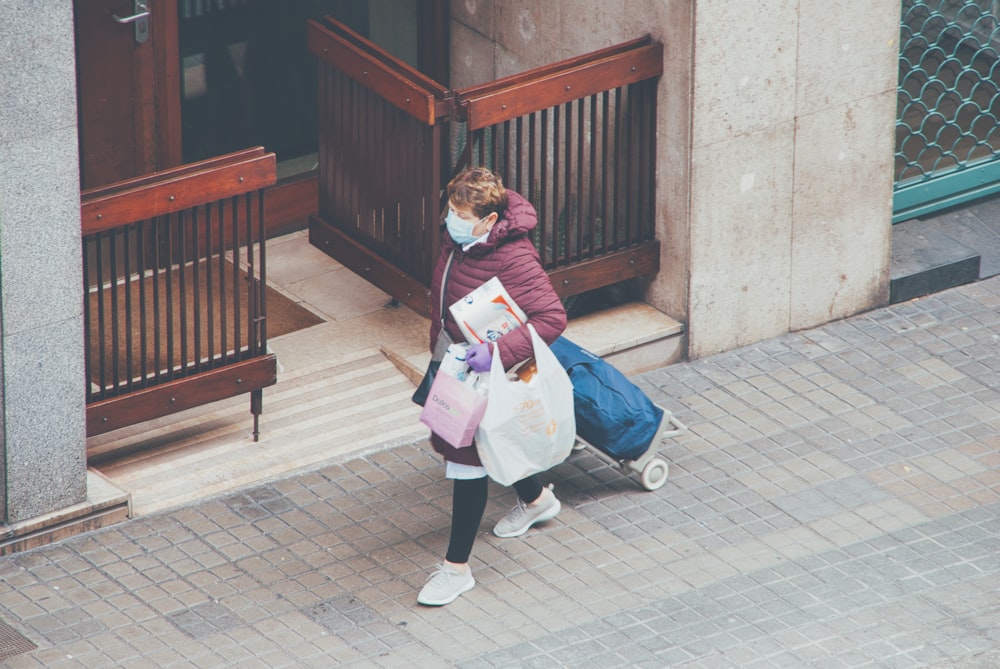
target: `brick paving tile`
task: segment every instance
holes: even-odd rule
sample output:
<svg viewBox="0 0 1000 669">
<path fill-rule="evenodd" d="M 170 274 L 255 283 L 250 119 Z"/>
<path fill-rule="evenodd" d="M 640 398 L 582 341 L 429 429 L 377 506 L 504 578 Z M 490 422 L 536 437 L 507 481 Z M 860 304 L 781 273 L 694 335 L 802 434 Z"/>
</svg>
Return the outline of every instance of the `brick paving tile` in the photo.
<svg viewBox="0 0 1000 669">
<path fill-rule="evenodd" d="M 497 539 L 489 529 L 515 503 L 512 491 L 491 484 L 491 498 L 472 559 L 478 586 L 445 608 L 422 608 L 415 594 L 443 553 L 448 535 L 450 492 L 439 462 L 424 442 L 378 451 L 0 559 L 0 621 L 37 648 L 0 658 L 5 667 L 464 667 L 829 667 L 944 668 L 1000 666 L 1000 304 L 999 277 L 696 361 L 658 369 L 634 378 L 647 394 L 687 424 L 689 431 L 661 445 L 671 476 L 652 493 L 587 449 L 547 473 L 564 505 L 560 517 L 516 539 Z"/>
</svg>

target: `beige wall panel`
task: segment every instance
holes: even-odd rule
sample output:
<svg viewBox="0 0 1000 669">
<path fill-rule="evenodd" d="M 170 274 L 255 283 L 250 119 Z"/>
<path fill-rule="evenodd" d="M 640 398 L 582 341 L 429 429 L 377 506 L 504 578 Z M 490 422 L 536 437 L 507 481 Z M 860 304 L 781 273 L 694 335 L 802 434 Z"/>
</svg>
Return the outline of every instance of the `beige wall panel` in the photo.
<svg viewBox="0 0 1000 669">
<path fill-rule="evenodd" d="M 625 8 L 621 2 L 565 2 L 562 19 L 565 27 L 565 34 L 561 43 L 566 58 L 606 47 L 644 35 L 652 30 L 654 26 L 648 25 L 639 32 L 628 32 L 625 16 Z"/>
<path fill-rule="evenodd" d="M 794 206 L 795 218 L 792 251 L 792 269 L 791 330 L 808 328 L 887 302 L 891 239 L 892 134 L 895 112 L 895 90 L 856 102 L 805 116 L 798 120 L 795 168 Z"/>
<path fill-rule="evenodd" d="M 691 100 L 693 50 L 692 46 L 694 9 L 692 2 L 651 2 L 644 0 L 627 0 L 625 17 L 629 37 L 650 33 L 664 45 L 664 73 L 659 84 L 658 99 L 657 170 L 657 236 L 661 243 L 661 261 L 659 273 L 651 279 L 645 298 L 653 306 L 681 322 L 688 322 L 690 232 L 690 194 Z"/>
<path fill-rule="evenodd" d="M 495 46 L 481 35 L 460 22 L 452 22 L 451 37 L 451 49 L 452 53 L 450 79 L 453 88 L 459 89 L 495 80 Z"/>
<path fill-rule="evenodd" d="M 564 33 L 561 17 L 567 3 L 557 2 L 538 2 L 534 0 L 505 0 L 495 3 L 495 29 L 496 39 L 511 56 L 511 62 L 534 63 L 527 68 L 566 58 L 567 46 L 561 39 Z M 503 72 L 502 77 L 516 72 Z"/>
<path fill-rule="evenodd" d="M 450 7 L 452 20 L 461 23 L 484 38 L 490 40 L 494 39 L 494 16 L 496 3 L 491 0 L 452 0 Z"/>
<path fill-rule="evenodd" d="M 792 201 L 790 196 L 793 180 L 794 122 L 789 122 L 699 149 L 693 163 L 691 218 L 691 284 L 689 330 L 690 357 L 701 357 L 785 333 L 788 327 L 790 283 L 790 250 L 792 230 Z"/>
<path fill-rule="evenodd" d="M 501 78 L 520 73 L 546 63 L 526 59 L 522 53 L 511 51 L 501 47 L 495 53 L 495 65 L 497 78 Z"/>
<path fill-rule="evenodd" d="M 696 147 L 726 140 L 734 136 L 766 128 L 786 121 L 795 115 L 797 15 L 796 0 L 771 0 L 767 2 L 698 2 L 695 14 L 694 97 L 693 101 L 694 143 Z"/>
<path fill-rule="evenodd" d="M 655 277 L 651 277 L 646 296 L 646 302 L 677 320 L 684 322 L 688 320 L 687 308 L 689 287 L 690 227 L 690 188 L 689 151 L 685 141 L 673 141 L 661 133 L 657 138 L 659 159 L 656 179 L 657 237 L 661 243 L 660 256 L 660 269 Z"/>
<path fill-rule="evenodd" d="M 898 1 L 884 0 L 873 2 L 857 0 L 801 0 L 799 4 L 798 114 L 803 115 L 896 90 L 898 82 L 898 40 L 900 28 L 900 5 Z"/>
<path fill-rule="evenodd" d="M 501 77 L 647 34 L 664 44 L 664 75 L 660 85 L 657 143 L 657 234 L 662 243 L 661 270 L 649 283 L 646 298 L 652 305 L 688 324 L 691 357 L 698 357 L 855 313 L 883 303 L 887 292 L 892 139 L 899 6 L 897 0 L 770 0 L 766 3 L 705 0 L 626 0 L 622 3 L 591 1 L 540 3 L 527 0 L 453 0 L 455 81 L 458 87 Z"/>
</svg>

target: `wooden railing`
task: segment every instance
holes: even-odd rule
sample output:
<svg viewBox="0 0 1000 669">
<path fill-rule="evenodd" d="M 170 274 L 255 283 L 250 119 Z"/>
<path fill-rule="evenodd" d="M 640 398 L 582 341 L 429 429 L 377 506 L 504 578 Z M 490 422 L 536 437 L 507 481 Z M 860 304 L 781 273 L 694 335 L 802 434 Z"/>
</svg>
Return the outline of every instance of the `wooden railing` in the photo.
<svg viewBox="0 0 1000 669">
<path fill-rule="evenodd" d="M 310 240 L 319 248 L 415 310 L 426 312 L 431 270 L 439 248 L 439 195 L 450 161 L 443 160 L 445 121 L 451 112 L 449 91 L 336 21 L 330 18 L 308 23 L 307 45 L 319 61 L 318 92 L 319 210 L 310 223 Z"/>
<path fill-rule="evenodd" d="M 84 307 L 87 387 L 87 434 L 92 436 L 217 400 L 250 392 L 256 440 L 263 388 L 276 382 L 276 358 L 267 351 L 265 287 L 266 274 L 263 188 L 276 183 L 275 155 L 255 148 L 82 192 L 82 224 L 85 296 Z"/>
<path fill-rule="evenodd" d="M 659 245 L 655 237 L 655 157 L 657 81 L 662 72 L 662 46 L 643 38 L 454 93 L 458 119 L 465 124 L 465 141 L 458 168 L 471 164 L 488 166 L 502 176 L 506 186 L 526 196 L 535 206 L 540 220 L 534 240 L 559 296 L 566 297 L 635 277 L 653 274 L 659 269 Z"/>
<path fill-rule="evenodd" d="M 655 157 L 657 82 L 662 72 L 663 47 L 646 37 L 475 87 L 449 91 L 331 19 L 309 22 L 309 49 L 320 60 L 319 169 L 320 212 L 310 221 L 310 238 L 314 244 L 414 310 L 427 315 L 430 277 L 437 256 L 446 182 L 467 165 L 486 165 L 501 173 L 507 186 L 531 199 L 539 213 L 535 242 L 561 298 L 659 271 L 659 243 L 655 237 Z"/>
</svg>

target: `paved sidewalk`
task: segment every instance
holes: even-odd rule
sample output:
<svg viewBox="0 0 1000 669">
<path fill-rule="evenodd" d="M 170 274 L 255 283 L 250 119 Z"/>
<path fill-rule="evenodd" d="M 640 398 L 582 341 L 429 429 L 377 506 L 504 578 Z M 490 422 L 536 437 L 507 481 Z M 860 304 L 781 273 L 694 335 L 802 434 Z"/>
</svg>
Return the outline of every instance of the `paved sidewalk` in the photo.
<svg viewBox="0 0 1000 669">
<path fill-rule="evenodd" d="M 426 444 L 398 447 L 0 559 L 0 650 L 9 655 L 4 667 L 605 667 L 1000 667 L 1000 277 L 691 363 L 675 365 L 637 377 L 643 388 L 691 428 L 662 448 L 672 467 L 664 488 L 651 493 L 589 452 L 578 453 L 548 474 L 565 506 L 558 519 L 517 539 L 497 540 L 488 531 L 515 501 L 511 491 L 496 486 L 473 558 L 477 587 L 446 608 L 416 606 L 415 594 L 445 550 L 451 487 Z M 19 642 L 36 648 L 15 654 L 10 648 Z"/>
</svg>

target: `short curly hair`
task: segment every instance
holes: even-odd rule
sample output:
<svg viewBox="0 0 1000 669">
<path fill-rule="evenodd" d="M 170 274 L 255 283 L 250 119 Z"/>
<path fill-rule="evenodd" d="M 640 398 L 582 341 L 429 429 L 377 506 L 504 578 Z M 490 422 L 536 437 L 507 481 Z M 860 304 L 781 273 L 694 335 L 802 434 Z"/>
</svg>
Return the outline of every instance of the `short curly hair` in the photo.
<svg viewBox="0 0 1000 669">
<path fill-rule="evenodd" d="M 466 207 L 481 219 L 494 212 L 501 218 L 507 207 L 507 195 L 501 177 L 485 167 L 472 167 L 461 172 L 450 181 L 447 188 L 449 202 L 459 207 Z"/>
</svg>

